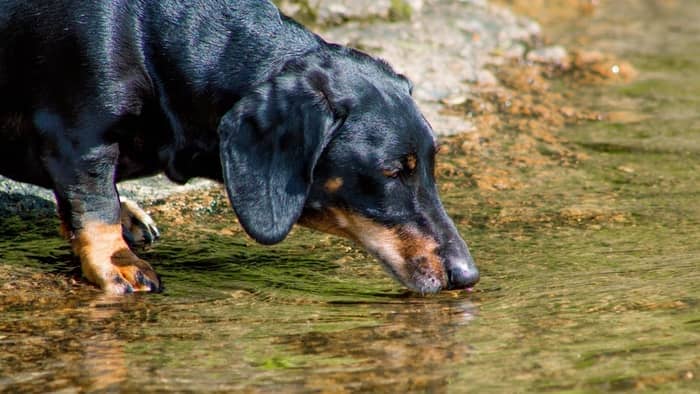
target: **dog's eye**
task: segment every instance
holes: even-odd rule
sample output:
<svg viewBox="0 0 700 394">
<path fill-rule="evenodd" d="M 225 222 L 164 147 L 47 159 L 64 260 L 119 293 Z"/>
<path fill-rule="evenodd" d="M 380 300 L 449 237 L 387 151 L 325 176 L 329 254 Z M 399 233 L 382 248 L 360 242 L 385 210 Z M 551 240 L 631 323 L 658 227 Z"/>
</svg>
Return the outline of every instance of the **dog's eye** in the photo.
<svg viewBox="0 0 700 394">
<path fill-rule="evenodd" d="M 404 166 L 407 170 L 408 171 L 412 173 L 416 168 L 417 166 L 417 158 L 416 154 L 413 154 L 413 153 L 406 156 L 404 162 Z"/>
<path fill-rule="evenodd" d="M 407 177 L 413 174 L 417 166 L 417 158 L 415 154 L 408 154 L 403 159 L 392 162 L 391 165 L 384 169 L 383 172 L 384 176 L 391 178 L 397 178 L 401 176 Z"/>
</svg>

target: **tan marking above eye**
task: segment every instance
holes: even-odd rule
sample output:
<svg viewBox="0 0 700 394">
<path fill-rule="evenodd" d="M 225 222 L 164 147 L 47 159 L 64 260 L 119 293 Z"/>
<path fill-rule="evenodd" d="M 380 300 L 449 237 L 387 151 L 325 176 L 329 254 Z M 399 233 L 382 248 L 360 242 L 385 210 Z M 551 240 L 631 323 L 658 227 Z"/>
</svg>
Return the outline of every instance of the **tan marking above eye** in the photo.
<svg viewBox="0 0 700 394">
<path fill-rule="evenodd" d="M 417 158 L 415 154 L 409 154 L 406 158 L 406 167 L 411 171 L 415 170 L 415 169 L 417 166 Z"/>
<path fill-rule="evenodd" d="M 338 191 L 342 186 L 344 182 L 342 178 L 340 177 L 329 178 L 325 183 L 324 186 L 325 191 L 329 193 L 334 193 Z"/>
</svg>

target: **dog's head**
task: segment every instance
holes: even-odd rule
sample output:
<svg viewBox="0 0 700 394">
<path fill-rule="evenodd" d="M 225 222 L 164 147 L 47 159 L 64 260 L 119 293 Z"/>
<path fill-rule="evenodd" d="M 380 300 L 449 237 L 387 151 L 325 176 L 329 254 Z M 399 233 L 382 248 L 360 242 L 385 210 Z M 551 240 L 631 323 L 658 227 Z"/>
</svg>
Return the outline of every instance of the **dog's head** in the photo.
<svg viewBox="0 0 700 394">
<path fill-rule="evenodd" d="M 479 274 L 467 247 L 442 205 L 436 188 L 434 175 L 436 140 L 431 128 L 412 100 L 410 83 L 383 63 L 357 52 L 337 46 L 334 51 L 309 55 L 287 64 L 279 74 L 239 101 L 222 119 L 219 128 L 223 174 L 231 202 L 245 230 L 260 243 L 271 244 L 283 240 L 295 223 L 351 239 L 369 250 L 399 282 L 416 291 L 426 293 L 471 287 L 479 280 Z"/>
</svg>

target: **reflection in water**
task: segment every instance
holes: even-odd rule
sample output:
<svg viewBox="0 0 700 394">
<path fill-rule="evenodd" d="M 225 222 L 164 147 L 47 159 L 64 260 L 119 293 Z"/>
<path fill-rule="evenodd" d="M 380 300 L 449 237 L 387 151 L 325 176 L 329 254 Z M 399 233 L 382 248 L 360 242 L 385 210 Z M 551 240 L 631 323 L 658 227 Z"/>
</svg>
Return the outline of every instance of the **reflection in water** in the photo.
<svg viewBox="0 0 700 394">
<path fill-rule="evenodd" d="M 33 293 L 21 293 L 11 294 L 5 291 L 12 288 L 10 281 L 4 286 L 0 296 L 2 310 L 0 322 L 0 391 L 21 392 L 40 392 L 59 391 L 71 388 L 82 391 L 112 391 L 120 388 L 128 376 L 128 356 L 125 351 L 129 335 L 125 333 L 138 317 L 148 308 L 140 297 L 115 298 L 103 295 L 95 290 L 87 287 L 73 289 L 60 286 L 50 287 L 46 277 L 38 277 L 34 283 L 37 287 Z"/>
<path fill-rule="evenodd" d="M 121 306 L 130 300 L 129 298 L 101 295 L 88 305 L 88 312 L 85 324 L 89 325 L 94 332 L 88 337 L 81 341 L 85 350 L 85 354 L 80 366 L 82 374 L 85 378 L 87 390 L 103 391 L 111 388 L 116 389 L 127 377 L 127 368 L 124 350 L 125 343 L 112 328 L 111 321 L 119 318 L 119 314 L 122 310 Z"/>
<path fill-rule="evenodd" d="M 467 340 L 457 335 L 461 328 L 474 319 L 474 306 L 470 301 L 458 300 L 447 303 L 408 301 L 404 304 L 389 304 L 381 311 L 374 311 L 373 317 L 379 321 L 376 325 L 332 332 L 311 331 L 293 335 L 286 335 L 274 340 L 276 344 L 282 345 L 292 353 L 304 356 L 317 356 L 338 361 L 340 365 L 315 369 L 315 373 L 304 381 L 304 388 L 326 392 L 342 392 L 344 388 L 363 391 L 388 391 L 397 392 L 418 391 L 443 392 L 458 372 L 457 366 L 471 353 L 471 347 Z"/>
</svg>

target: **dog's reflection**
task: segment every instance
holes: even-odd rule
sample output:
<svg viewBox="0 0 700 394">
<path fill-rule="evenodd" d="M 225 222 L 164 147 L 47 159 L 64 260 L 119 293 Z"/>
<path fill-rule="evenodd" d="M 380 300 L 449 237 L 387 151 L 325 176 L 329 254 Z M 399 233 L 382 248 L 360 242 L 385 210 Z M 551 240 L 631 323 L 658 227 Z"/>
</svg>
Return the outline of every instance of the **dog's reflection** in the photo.
<svg viewBox="0 0 700 394">
<path fill-rule="evenodd" d="M 105 295 L 101 295 L 89 304 L 88 322 L 91 326 L 96 328 L 88 338 L 83 339 L 85 343 L 85 352 L 81 367 L 85 381 L 86 391 L 106 391 L 117 390 L 126 380 L 128 376 L 128 370 L 124 350 L 127 341 L 120 337 L 118 332 L 113 329 L 115 319 L 123 312 L 125 305 L 133 301 L 127 298 Z"/>
<path fill-rule="evenodd" d="M 352 314 L 367 312 L 370 316 L 361 317 L 368 324 L 353 328 L 326 331 L 317 329 L 296 334 L 264 336 L 251 343 L 241 342 L 241 346 L 259 351 L 264 345 L 269 349 L 284 349 L 285 354 L 302 357 L 310 362 L 297 375 L 307 390 L 326 392 L 342 391 L 353 386 L 363 391 L 421 391 L 444 392 L 458 375 L 459 367 L 474 350 L 461 334 L 477 315 L 478 309 L 473 303 L 466 299 L 424 298 L 401 298 L 382 303 L 328 305 L 327 319 L 335 320 L 339 309 L 347 308 L 348 319 L 352 320 Z M 120 391 L 134 386 L 135 382 L 129 375 L 128 350 L 131 343 L 145 340 L 139 333 L 126 331 L 125 327 L 133 327 L 131 320 L 141 320 L 136 316 L 145 308 L 150 310 L 147 298 L 102 296 L 91 302 L 88 320 L 91 334 L 80 340 L 85 342 L 81 370 L 81 386 L 87 391 Z M 231 362 L 225 369 L 230 369 L 232 380 L 218 381 L 226 387 L 248 387 L 245 381 L 240 381 L 237 373 L 251 367 L 251 360 L 235 357 L 233 347 L 218 349 L 225 354 L 220 355 Z M 202 376 L 207 374 L 207 367 L 194 361 L 189 367 L 189 372 L 200 370 Z M 223 328 L 214 324 L 212 332 L 231 338 L 229 331 L 216 333 Z M 168 317 L 161 316 L 160 324 L 171 324 Z M 341 364 L 325 363 L 329 360 L 344 360 Z M 142 366 L 131 366 L 132 373 Z"/>
<path fill-rule="evenodd" d="M 364 392 L 445 392 L 458 373 L 458 367 L 473 351 L 471 344 L 458 334 L 477 317 L 477 308 L 472 302 L 465 300 L 436 301 L 431 299 L 387 303 L 378 313 L 375 305 L 376 324 L 353 329 L 327 332 L 312 332 L 280 338 L 279 343 L 290 348 L 291 352 L 309 356 L 318 356 L 324 360 L 352 360 L 351 367 L 330 366 L 317 368 L 303 380 L 305 388 L 315 392 L 345 392 L 348 387 Z"/>
</svg>

